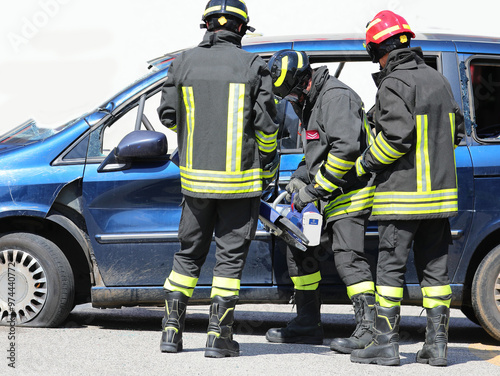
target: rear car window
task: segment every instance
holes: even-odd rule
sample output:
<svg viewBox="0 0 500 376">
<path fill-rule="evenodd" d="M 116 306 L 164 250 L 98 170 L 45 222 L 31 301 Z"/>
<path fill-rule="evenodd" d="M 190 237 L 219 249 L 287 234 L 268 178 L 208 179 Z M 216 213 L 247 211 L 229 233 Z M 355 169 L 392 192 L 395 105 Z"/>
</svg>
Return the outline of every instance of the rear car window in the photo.
<svg viewBox="0 0 500 376">
<path fill-rule="evenodd" d="M 470 62 L 470 70 L 472 97 L 473 111 L 475 127 L 475 136 L 479 139 L 487 141 L 500 141 L 500 60 L 490 59 L 475 59 Z"/>
</svg>

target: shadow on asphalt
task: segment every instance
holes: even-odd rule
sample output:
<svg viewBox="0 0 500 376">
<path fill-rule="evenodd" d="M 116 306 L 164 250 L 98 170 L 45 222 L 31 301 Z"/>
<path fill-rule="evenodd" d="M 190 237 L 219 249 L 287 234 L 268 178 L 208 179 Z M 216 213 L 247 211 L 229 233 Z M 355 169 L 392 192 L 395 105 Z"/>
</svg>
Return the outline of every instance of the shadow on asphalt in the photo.
<svg viewBox="0 0 500 376">
<path fill-rule="evenodd" d="M 149 331 L 156 331 L 160 330 L 163 313 L 163 308 L 139 307 L 116 309 L 97 309 L 89 307 L 82 309 L 74 309 L 62 327 L 71 328 L 98 327 L 105 329 L 120 330 Z M 242 306 L 241 310 L 236 310 L 235 315 L 236 320 L 234 328 L 237 335 L 254 335 L 263 336 L 270 328 L 283 326 L 295 316 L 294 311 L 282 312 L 262 311 L 254 312 L 246 310 Z M 488 335 L 482 328 L 463 317 L 452 317 L 450 321 L 449 343 L 479 343 L 498 346 L 497 342 Z M 355 326 L 353 314 L 338 313 L 327 313 L 321 315 L 325 334 L 325 338 L 349 337 Z M 400 327 L 400 339 L 402 343 L 415 343 L 422 342 L 425 337 L 426 318 L 425 313 L 421 316 L 402 316 Z M 208 306 L 198 306 L 196 312 L 187 312 L 185 332 L 206 332 L 208 317 Z"/>
</svg>

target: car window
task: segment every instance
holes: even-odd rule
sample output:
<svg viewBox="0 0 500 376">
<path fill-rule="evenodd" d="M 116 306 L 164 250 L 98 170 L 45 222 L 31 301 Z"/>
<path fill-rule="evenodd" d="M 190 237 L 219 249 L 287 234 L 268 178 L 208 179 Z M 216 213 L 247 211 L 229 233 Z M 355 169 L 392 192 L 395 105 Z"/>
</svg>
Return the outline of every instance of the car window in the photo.
<svg viewBox="0 0 500 376">
<path fill-rule="evenodd" d="M 353 89 L 361 98 L 364 104 L 365 111 L 369 111 L 375 103 L 377 87 L 371 75 L 379 71 L 379 65 L 367 60 L 358 60 L 359 57 L 350 61 L 348 59 L 341 62 L 332 60 L 337 59 L 333 57 L 331 62 L 327 61 L 323 57 L 321 62 L 313 63 L 310 65 L 314 68 L 324 65 L 328 67 L 330 75 L 338 76 L 338 79 Z M 424 56 L 425 63 L 433 68 L 438 70 L 437 56 Z M 311 56 L 311 60 L 315 59 Z"/>
<path fill-rule="evenodd" d="M 489 141 L 500 141 L 500 60 L 488 59 L 478 59 L 470 61 L 470 79 L 473 107 L 475 127 L 475 134 L 478 139 Z"/>
<path fill-rule="evenodd" d="M 365 110 L 367 111 L 374 105 L 377 88 L 372 78 L 371 74 L 377 71 L 378 65 L 374 64 L 370 61 L 345 61 L 339 69 L 340 62 L 324 62 L 310 64 L 314 68 L 325 65 L 328 67 L 330 75 L 336 75 L 337 70 L 339 73 L 338 79 L 353 89 L 361 98 L 365 106 Z"/>
<path fill-rule="evenodd" d="M 358 93 L 362 99 L 365 105 L 366 112 L 374 105 L 376 91 L 376 87 L 371 77 L 371 75 L 376 67 L 373 63 L 366 61 L 358 61 L 344 62 L 339 70 L 340 62 L 326 62 L 322 61 L 321 63 L 310 63 L 313 69 L 327 65 L 330 75 L 334 75 L 338 71 L 340 74 L 339 79 Z M 280 124 L 280 130 L 278 135 L 280 148 L 281 151 L 287 153 L 301 152 L 302 145 L 299 133 L 299 126 L 300 122 L 292 107 L 285 99 L 277 103 L 278 120 Z"/>
<path fill-rule="evenodd" d="M 65 162 L 67 162 L 72 163 L 70 162 L 79 163 L 84 163 L 87 152 L 89 136 L 86 136 L 81 140 L 64 155 L 62 159 Z"/>
<path fill-rule="evenodd" d="M 89 159 L 96 158 L 103 158 L 109 154 L 127 134 L 135 130 L 138 108 L 137 102 L 133 107 L 128 106 L 120 113 L 116 114 L 114 120 L 103 125 L 93 131 L 90 137 L 88 156 Z M 144 114 L 155 131 L 162 132 L 167 136 L 168 144 L 168 152 L 171 153 L 177 146 L 177 141 L 176 134 L 161 124 L 158 117 L 157 110 L 160 103 L 161 95 L 161 91 L 159 91 L 145 100 Z M 140 129 L 146 129 L 143 123 Z"/>
<path fill-rule="evenodd" d="M 276 104 L 277 114 L 277 120 L 279 125 L 278 142 L 280 151 L 285 152 L 294 152 L 301 153 L 302 143 L 299 134 L 299 127 L 300 121 L 289 101 L 283 99 Z"/>
<path fill-rule="evenodd" d="M 25 145 L 34 142 L 42 141 L 52 136 L 69 127 L 79 120 L 81 118 L 76 118 L 61 126 L 53 127 L 49 127 L 38 124 L 34 119 L 30 119 L 18 126 L 10 130 L 6 133 L 0 136 L 0 143 L 5 144 L 23 144 Z"/>
</svg>

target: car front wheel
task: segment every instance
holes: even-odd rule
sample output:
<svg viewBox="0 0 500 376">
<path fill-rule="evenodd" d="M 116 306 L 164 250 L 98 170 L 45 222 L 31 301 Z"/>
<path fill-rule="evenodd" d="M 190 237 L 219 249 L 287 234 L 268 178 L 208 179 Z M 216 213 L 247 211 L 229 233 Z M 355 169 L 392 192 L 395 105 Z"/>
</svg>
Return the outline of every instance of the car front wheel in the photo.
<svg viewBox="0 0 500 376">
<path fill-rule="evenodd" d="M 495 339 L 500 340 L 500 245 L 490 251 L 480 264 L 475 274 L 471 293 L 472 303 L 476 317 L 483 328 Z"/>
<path fill-rule="evenodd" d="M 61 250 L 52 242 L 40 236 L 28 233 L 11 233 L 0 237 L 0 325 L 10 325 L 15 321 L 15 325 L 39 327 L 53 327 L 59 325 L 67 317 L 73 306 L 75 288 L 71 266 Z"/>
</svg>

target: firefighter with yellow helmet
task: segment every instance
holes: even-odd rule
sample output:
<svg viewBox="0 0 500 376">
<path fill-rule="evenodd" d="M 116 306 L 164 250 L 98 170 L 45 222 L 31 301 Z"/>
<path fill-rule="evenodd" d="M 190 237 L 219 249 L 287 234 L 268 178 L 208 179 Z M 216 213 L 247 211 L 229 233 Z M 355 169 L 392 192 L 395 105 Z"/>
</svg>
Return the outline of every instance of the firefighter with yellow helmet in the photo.
<svg viewBox="0 0 500 376">
<path fill-rule="evenodd" d="M 309 203 L 317 202 L 326 224 L 323 241 L 318 247 L 309 247 L 305 253 L 290 246 L 287 250 L 288 271 L 294 285 L 297 316 L 283 328 L 272 328 L 265 334 L 269 342 L 322 344 L 324 337 L 320 316 L 320 297 L 319 284 L 321 280 L 320 263 L 326 244 L 331 244 L 336 266 L 340 276 L 347 287 L 347 294 L 353 303 L 357 325 L 355 330 L 349 338 L 336 338 L 331 342 L 330 349 L 345 353 L 362 348 L 372 340 L 373 310 L 375 301 L 373 277 L 364 250 L 364 235 L 373 197 L 374 188 L 369 181 L 362 182 L 358 180 L 354 167 L 356 160 L 370 143 L 371 134 L 361 99 L 352 89 L 330 74 L 326 65 L 313 70 L 310 65 L 308 56 L 303 51 L 283 50 L 274 54 L 268 62 L 273 80 L 273 91 L 275 95 L 289 101 L 302 121 L 302 136 L 305 157 L 292 176 L 286 188 L 293 197 L 293 206 L 300 211 Z"/>
<path fill-rule="evenodd" d="M 183 349 L 182 335 L 188 300 L 192 295 L 214 236 L 217 247 L 211 294 L 211 303 L 205 357 L 239 356 L 239 344 L 233 340 L 234 309 L 239 296 L 240 280 L 251 240 L 255 235 L 258 218 L 264 171 L 276 155 L 278 126 L 274 121 L 276 114 L 271 77 L 265 61 L 257 55 L 241 49 L 241 39 L 249 28 L 247 7 L 242 0 L 209 0 L 202 18 L 204 27 L 208 29 L 203 40 L 198 46 L 179 55 L 170 66 L 167 80 L 162 89 L 162 97 L 158 113 L 163 124 L 177 133 L 182 192 L 184 196 L 178 236 L 182 247 L 174 256 L 172 271 L 163 285 L 166 292 L 165 313 L 160 347 L 162 352 L 177 352 Z"/>
<path fill-rule="evenodd" d="M 404 18 L 390 11 L 385 10 L 377 14 L 366 28 L 366 48 L 374 63 L 380 63 L 380 72 L 372 75 L 378 88 L 374 112 L 376 139 L 356 162 L 357 175 L 361 177 L 374 172 L 376 188 L 371 218 L 379 223 L 379 251 L 376 281 L 377 298 L 375 321 L 375 332 L 372 342 L 364 349 L 351 352 L 351 361 L 359 363 L 374 363 L 382 365 L 400 365 L 399 340 L 400 304 L 403 297 L 403 285 L 408 255 L 412 247 L 427 316 L 426 338 L 422 349 L 417 353 L 417 362 L 444 367 L 447 363 L 447 346 L 449 311 L 452 294 L 447 269 L 448 246 L 452 242 L 449 219 L 458 213 L 457 180 L 454 150 L 463 137 L 463 116 L 454 98 L 448 81 L 437 70 L 425 65 L 421 48 L 410 48 L 410 40 L 416 36 Z"/>
</svg>

